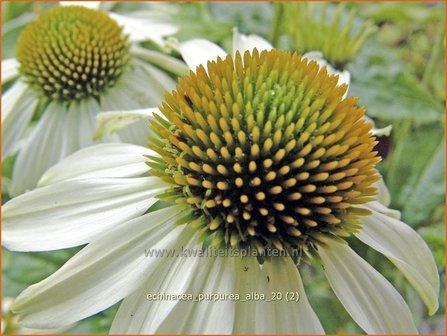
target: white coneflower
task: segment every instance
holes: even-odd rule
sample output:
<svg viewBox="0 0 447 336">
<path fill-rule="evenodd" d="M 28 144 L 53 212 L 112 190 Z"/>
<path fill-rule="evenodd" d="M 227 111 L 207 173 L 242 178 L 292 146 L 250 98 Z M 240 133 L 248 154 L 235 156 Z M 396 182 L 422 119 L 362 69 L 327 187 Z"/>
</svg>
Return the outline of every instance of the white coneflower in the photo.
<svg viewBox="0 0 447 336">
<path fill-rule="evenodd" d="M 295 54 L 274 50 L 255 51 L 213 60 L 181 79 L 175 91 L 166 95 L 158 116 L 151 123 L 154 135 L 150 140 L 150 149 L 128 144 L 104 144 L 79 151 L 49 170 L 40 181 L 41 187 L 7 202 L 3 209 L 3 245 L 13 251 L 45 251 L 87 244 L 83 249 L 51 276 L 25 290 L 12 305 L 24 325 L 42 328 L 63 326 L 95 314 L 123 299 L 111 329 L 111 333 L 325 333 L 307 298 L 296 262 L 298 257 L 319 259 L 332 289 L 355 321 L 366 333 L 417 333 L 410 310 L 397 290 L 378 272 L 350 248 L 344 238 L 353 235 L 389 258 L 413 285 L 432 314 L 436 311 L 439 282 L 436 266 L 427 245 L 413 229 L 399 220 L 397 212 L 387 208 L 385 192 L 375 196 L 380 177 L 374 167 L 378 160 L 371 124 L 364 119 L 364 108 L 358 107 L 356 97 L 343 98 L 347 85 L 338 86 L 338 77 L 328 75 L 327 70 Z M 156 257 L 145 252 L 157 249 L 189 250 L 210 246 L 217 251 L 250 251 L 250 256 Z M 158 198 L 173 204 L 161 210 L 145 213 Z M 252 292 L 264 295 L 264 299 L 249 299 Z M 289 255 L 278 257 L 270 256 L 286 250 Z M 254 251 L 266 254 L 260 258 L 254 257 Z"/>
<path fill-rule="evenodd" d="M 152 32 L 150 24 L 135 26 L 130 35 L 124 34 L 122 26 L 104 12 L 79 6 L 58 6 L 46 12 L 25 28 L 17 42 L 16 59 L 2 60 L 2 83 L 16 79 L 2 97 L 2 150 L 4 158 L 17 153 L 12 178 L 10 194 L 14 196 L 34 187 L 44 171 L 70 153 L 95 143 L 92 137 L 94 131 L 96 114 L 101 111 L 160 104 L 164 90 L 175 88 L 175 82 L 165 73 L 156 68 L 154 64 L 177 74 L 184 73 L 186 67 L 183 63 L 161 53 L 140 48 L 132 41 L 150 38 L 160 44 L 167 29 L 157 32 L 159 24 L 155 23 Z M 120 136 L 122 141 L 144 143 L 145 126 L 141 124 L 121 131 Z M 171 32 L 176 28 L 170 24 Z"/>
</svg>

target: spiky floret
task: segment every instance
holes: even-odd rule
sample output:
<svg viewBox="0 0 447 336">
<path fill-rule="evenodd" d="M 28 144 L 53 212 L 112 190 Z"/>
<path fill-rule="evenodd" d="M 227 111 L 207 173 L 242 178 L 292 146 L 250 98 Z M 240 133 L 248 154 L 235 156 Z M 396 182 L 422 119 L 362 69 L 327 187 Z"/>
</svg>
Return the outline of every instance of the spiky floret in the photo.
<svg viewBox="0 0 447 336">
<path fill-rule="evenodd" d="M 20 65 L 20 70 L 28 82 L 39 91 L 54 100 L 72 101 L 90 97 L 99 97 L 100 93 L 113 85 L 120 76 L 129 59 L 127 55 L 128 48 L 127 37 L 122 35 L 122 29 L 116 22 L 103 12 L 79 6 L 69 6 L 65 7 L 56 7 L 45 13 L 25 28 L 18 40 L 16 55 Z"/>
<path fill-rule="evenodd" d="M 355 33 L 353 27 L 356 13 L 354 9 L 351 10 L 345 24 L 341 24 L 343 12 L 346 6 L 345 2 L 337 5 L 332 15 L 328 14 L 329 3 L 296 2 L 298 3 L 284 3 L 285 8 L 284 12 L 287 20 L 286 28 L 291 38 L 293 45 L 299 52 L 322 51 L 324 58 L 337 68 L 341 69 L 351 60 L 356 56 L 364 42 L 378 29 L 369 21 L 363 23 Z"/>
<path fill-rule="evenodd" d="M 237 52 L 234 61 L 231 56 L 207 64 L 207 71 L 202 66 L 179 81 L 176 90 L 166 96 L 160 110 L 167 119 L 157 115 L 151 127 L 158 136 L 151 138 L 150 147 L 161 156 L 149 158 L 151 173 L 172 184 L 172 189 L 162 197 L 189 204 L 192 212 L 184 217 L 214 243 L 241 247 L 252 244 L 256 247 L 270 247 L 302 250 L 330 235 L 344 236 L 357 229 L 357 216 L 367 213 L 355 206 L 369 201 L 376 191 L 372 183 L 379 180 L 374 165 L 380 160 L 373 149 L 376 143 L 370 132 L 372 126 L 363 120 L 364 108 L 357 107 L 355 98 L 342 99 L 347 86 L 337 87 L 337 77 L 331 76 L 315 62 L 309 63 L 298 55 L 275 50 L 260 53 L 255 49 L 252 53 L 246 52 L 243 57 Z"/>
</svg>

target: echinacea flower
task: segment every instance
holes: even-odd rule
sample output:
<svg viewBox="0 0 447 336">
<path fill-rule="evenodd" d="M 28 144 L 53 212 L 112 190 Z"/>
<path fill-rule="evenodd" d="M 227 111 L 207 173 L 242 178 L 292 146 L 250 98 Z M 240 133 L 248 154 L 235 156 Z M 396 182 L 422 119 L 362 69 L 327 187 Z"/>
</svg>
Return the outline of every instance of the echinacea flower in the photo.
<svg viewBox="0 0 447 336">
<path fill-rule="evenodd" d="M 350 248 L 345 238 L 353 235 L 390 259 L 414 287 L 432 314 L 436 311 L 439 280 L 435 263 L 428 247 L 416 232 L 398 219 L 398 213 L 387 208 L 387 193 L 374 166 L 378 161 L 371 124 L 363 118 L 365 112 L 354 97 L 343 98 L 347 85 L 339 86 L 337 77 L 295 53 L 272 50 L 259 52 L 255 50 L 207 62 L 180 80 L 175 90 L 168 94 L 151 124 L 153 132 L 148 148 L 127 144 L 105 144 L 81 150 L 50 169 L 40 181 L 40 187 L 6 203 L 3 209 L 3 245 L 13 251 L 44 251 L 88 244 L 52 275 L 22 292 L 12 307 L 24 325 L 42 328 L 59 327 L 90 316 L 122 300 L 110 333 L 291 333 L 322 334 L 324 330 L 305 293 L 297 263 L 302 258 L 315 258 L 320 261 L 331 287 L 353 319 L 365 332 L 387 334 L 417 332 L 410 310 L 397 290 L 378 272 Z M 161 251 L 191 251 L 211 246 L 218 255 L 193 256 L 152 254 Z M 170 205 L 163 209 L 147 212 L 158 198 Z M 234 251 L 251 253 L 242 257 L 225 254 Z M 254 293 L 265 295 L 263 299 L 245 299 Z M 281 299 L 272 299 L 272 293 L 280 293 Z"/>
<path fill-rule="evenodd" d="M 149 30 L 150 25 L 135 25 L 129 35 L 122 33 L 129 30 L 128 24 L 123 27 L 104 12 L 79 6 L 57 6 L 43 14 L 24 29 L 17 42 L 16 59 L 2 60 L 2 83 L 17 79 L 2 97 L 2 148 L 3 158 L 17 154 L 13 170 L 10 194 L 14 196 L 34 187 L 45 170 L 76 150 L 94 144 L 93 136 L 97 113 L 101 111 L 132 107 L 136 109 L 144 106 L 159 104 L 164 90 L 175 88 L 175 81 L 166 73 L 157 68 L 153 64 L 175 73 L 183 73 L 186 66 L 181 62 L 160 52 L 140 48 L 132 41 L 152 38 L 155 43 L 161 43 L 166 30 L 157 31 L 159 24 L 155 23 L 153 32 L 143 34 L 140 29 Z M 141 124 L 120 131 L 119 137 L 109 137 L 103 141 L 120 141 L 144 143 L 145 125 Z M 170 25 L 172 32 L 176 28 Z"/>
</svg>

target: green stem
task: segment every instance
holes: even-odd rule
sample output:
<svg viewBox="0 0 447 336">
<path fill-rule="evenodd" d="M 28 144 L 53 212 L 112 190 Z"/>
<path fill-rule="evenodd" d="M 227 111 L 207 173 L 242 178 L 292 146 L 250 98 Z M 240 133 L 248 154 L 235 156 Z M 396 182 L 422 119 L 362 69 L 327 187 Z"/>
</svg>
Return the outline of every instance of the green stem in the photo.
<svg viewBox="0 0 447 336">
<path fill-rule="evenodd" d="M 275 3 L 275 10 L 274 15 L 272 20 L 271 31 L 270 29 L 269 39 L 274 46 L 277 46 L 280 34 L 281 22 L 283 20 L 284 8 L 282 3 Z"/>
<path fill-rule="evenodd" d="M 436 40 L 431 53 L 429 61 L 422 78 L 422 84 L 426 86 L 429 90 L 432 82 L 433 78 L 436 73 L 436 69 L 438 65 L 443 58 L 444 50 L 445 28 L 444 20 L 441 19 L 440 26 Z"/>
</svg>

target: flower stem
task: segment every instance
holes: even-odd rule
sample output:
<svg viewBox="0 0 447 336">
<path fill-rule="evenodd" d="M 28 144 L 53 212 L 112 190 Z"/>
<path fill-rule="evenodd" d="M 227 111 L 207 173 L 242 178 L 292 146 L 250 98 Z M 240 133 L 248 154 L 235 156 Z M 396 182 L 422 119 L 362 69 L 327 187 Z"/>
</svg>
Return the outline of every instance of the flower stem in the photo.
<svg viewBox="0 0 447 336">
<path fill-rule="evenodd" d="M 274 6 L 275 6 L 275 10 L 274 15 L 272 20 L 271 31 L 270 29 L 269 39 L 274 46 L 277 46 L 278 40 L 280 35 L 280 31 L 281 21 L 283 20 L 284 8 L 282 4 L 280 3 L 275 3 Z"/>
<path fill-rule="evenodd" d="M 440 23 L 438 34 L 434 45 L 426 68 L 423 75 L 422 80 L 422 84 L 429 88 L 432 82 L 434 76 L 436 72 L 436 68 L 443 57 L 444 48 L 445 30 L 445 25 L 442 19 Z"/>
</svg>

